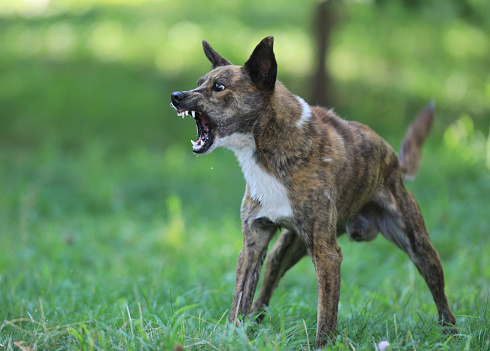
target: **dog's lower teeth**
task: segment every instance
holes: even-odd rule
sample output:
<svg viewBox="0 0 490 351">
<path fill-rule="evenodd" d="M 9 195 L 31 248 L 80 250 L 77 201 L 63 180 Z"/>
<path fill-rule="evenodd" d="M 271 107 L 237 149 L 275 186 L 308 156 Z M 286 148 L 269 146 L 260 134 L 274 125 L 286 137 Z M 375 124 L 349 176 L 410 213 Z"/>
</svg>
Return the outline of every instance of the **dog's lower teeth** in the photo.
<svg viewBox="0 0 490 351">
<path fill-rule="evenodd" d="M 191 140 L 192 145 L 195 146 L 197 143 L 195 141 Z"/>
</svg>

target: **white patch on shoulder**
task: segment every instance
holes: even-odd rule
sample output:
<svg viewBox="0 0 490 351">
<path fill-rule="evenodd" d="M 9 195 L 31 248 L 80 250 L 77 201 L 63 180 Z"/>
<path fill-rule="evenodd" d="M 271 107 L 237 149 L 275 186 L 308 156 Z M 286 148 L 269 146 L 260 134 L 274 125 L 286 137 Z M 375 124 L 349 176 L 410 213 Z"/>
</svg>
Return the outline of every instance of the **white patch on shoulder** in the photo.
<svg viewBox="0 0 490 351">
<path fill-rule="evenodd" d="M 254 154 L 256 147 L 255 140 L 251 134 L 244 134 L 236 133 L 231 135 L 217 140 L 220 146 L 228 148 L 234 151 L 248 185 L 252 199 L 260 203 L 261 208 L 258 214 L 257 218 L 266 217 L 274 222 L 285 219 L 292 218 L 293 213 L 292 208 L 287 195 L 287 190 L 283 184 L 272 175 L 267 172 L 259 165 L 255 161 Z"/>
<path fill-rule="evenodd" d="M 296 96 L 297 100 L 298 100 L 302 107 L 302 113 L 298 121 L 296 121 L 296 126 L 301 129 L 303 125 L 310 120 L 312 116 L 312 112 L 310 107 L 308 103 L 305 100 L 298 96 Z"/>
</svg>

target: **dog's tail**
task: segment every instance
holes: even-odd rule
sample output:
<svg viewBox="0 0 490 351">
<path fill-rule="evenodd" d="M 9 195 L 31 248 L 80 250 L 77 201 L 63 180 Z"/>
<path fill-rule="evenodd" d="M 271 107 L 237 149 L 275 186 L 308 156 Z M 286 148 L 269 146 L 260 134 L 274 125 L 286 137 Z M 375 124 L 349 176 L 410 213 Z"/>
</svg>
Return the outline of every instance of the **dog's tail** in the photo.
<svg viewBox="0 0 490 351">
<path fill-rule="evenodd" d="M 414 180 L 420 165 L 421 157 L 421 148 L 431 128 L 434 116 L 434 111 L 435 105 L 433 100 L 427 106 L 423 108 L 408 129 L 402 141 L 399 154 L 399 162 L 403 180 L 407 181 L 410 180 Z"/>
</svg>

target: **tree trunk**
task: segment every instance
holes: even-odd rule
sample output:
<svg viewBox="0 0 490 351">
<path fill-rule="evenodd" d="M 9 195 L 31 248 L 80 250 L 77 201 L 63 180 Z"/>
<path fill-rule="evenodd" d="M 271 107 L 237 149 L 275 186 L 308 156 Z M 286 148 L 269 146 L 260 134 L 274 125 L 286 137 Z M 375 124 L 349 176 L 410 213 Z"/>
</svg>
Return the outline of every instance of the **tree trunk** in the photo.
<svg viewBox="0 0 490 351">
<path fill-rule="evenodd" d="M 312 89 L 310 102 L 313 104 L 317 104 L 322 106 L 329 107 L 334 105 L 334 96 L 331 84 L 331 79 L 328 73 L 326 65 L 326 58 L 329 52 L 330 39 L 335 22 L 335 6 L 333 5 L 333 1 L 323 0 L 315 8 L 314 32 L 317 50 L 316 55 L 315 69 L 312 79 Z"/>
</svg>

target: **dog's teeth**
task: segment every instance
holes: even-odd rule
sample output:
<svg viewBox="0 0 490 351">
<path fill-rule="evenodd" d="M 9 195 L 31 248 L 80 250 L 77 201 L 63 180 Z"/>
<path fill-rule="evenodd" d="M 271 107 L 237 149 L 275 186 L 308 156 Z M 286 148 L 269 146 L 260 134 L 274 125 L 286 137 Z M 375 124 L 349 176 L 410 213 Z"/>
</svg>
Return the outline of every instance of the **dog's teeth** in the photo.
<svg viewBox="0 0 490 351">
<path fill-rule="evenodd" d="M 185 116 L 188 116 L 189 112 L 190 111 L 185 111 Z"/>
<path fill-rule="evenodd" d="M 196 112 L 195 111 L 191 111 L 191 114 L 193 118 L 195 118 L 195 114 Z"/>
<path fill-rule="evenodd" d="M 192 140 L 191 141 L 192 145 L 195 146 L 196 144 L 196 142 Z"/>
</svg>

